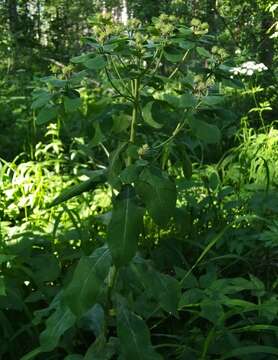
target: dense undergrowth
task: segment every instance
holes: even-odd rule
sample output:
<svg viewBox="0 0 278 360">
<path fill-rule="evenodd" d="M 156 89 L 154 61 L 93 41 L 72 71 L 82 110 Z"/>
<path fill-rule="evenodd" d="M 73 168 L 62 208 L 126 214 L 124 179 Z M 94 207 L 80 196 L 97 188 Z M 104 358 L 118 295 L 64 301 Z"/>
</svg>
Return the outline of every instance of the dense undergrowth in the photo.
<svg viewBox="0 0 278 360">
<path fill-rule="evenodd" d="M 70 65 L 33 83 L 32 104 L 17 105 L 12 115 L 17 117 L 19 130 L 12 132 L 16 141 L 21 136 L 26 138 L 24 150 L 12 160 L 2 155 L 0 173 L 1 214 L 0 249 L 0 357 L 4 359 L 128 360 L 175 359 L 197 360 L 222 359 L 277 359 L 278 323 L 277 270 L 278 242 L 278 132 L 272 110 L 275 102 L 275 89 L 270 86 L 266 97 L 263 86 L 263 73 L 251 69 L 254 73 L 250 79 L 236 73 L 236 59 L 225 59 L 215 46 L 213 37 L 207 35 L 207 25 L 194 19 L 188 28 L 174 17 L 162 16 L 146 28 L 134 19 L 126 30 L 107 15 L 97 19 L 96 36 L 85 40 L 89 51 L 72 59 Z M 11 102 L 22 100 L 11 96 Z"/>
</svg>

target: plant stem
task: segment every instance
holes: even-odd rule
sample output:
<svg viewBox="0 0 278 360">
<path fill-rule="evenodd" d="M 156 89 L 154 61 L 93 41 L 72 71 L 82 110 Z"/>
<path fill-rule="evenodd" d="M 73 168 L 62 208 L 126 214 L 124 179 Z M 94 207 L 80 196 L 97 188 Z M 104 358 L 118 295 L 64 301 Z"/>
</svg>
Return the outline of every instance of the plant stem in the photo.
<svg viewBox="0 0 278 360">
<path fill-rule="evenodd" d="M 139 99 L 139 87 L 140 85 L 138 77 L 137 79 L 133 80 L 132 83 L 132 93 L 134 101 L 133 104 L 132 118 L 130 130 L 130 136 L 129 141 L 130 143 L 134 143 L 135 142 L 136 130 L 136 126 L 138 115 L 138 109 L 139 103 L 138 105 Z M 131 156 L 128 156 L 127 163 L 128 167 L 130 164 L 131 166 L 132 160 Z"/>
</svg>

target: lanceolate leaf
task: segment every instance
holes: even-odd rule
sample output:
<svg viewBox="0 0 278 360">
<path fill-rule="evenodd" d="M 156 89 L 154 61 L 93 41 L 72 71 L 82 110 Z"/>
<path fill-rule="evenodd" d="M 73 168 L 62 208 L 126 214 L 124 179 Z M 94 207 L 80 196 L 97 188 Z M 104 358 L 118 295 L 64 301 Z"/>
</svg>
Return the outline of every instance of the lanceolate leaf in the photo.
<svg viewBox="0 0 278 360">
<path fill-rule="evenodd" d="M 97 301 L 104 289 L 104 281 L 108 274 L 111 263 L 111 258 L 109 250 L 105 245 L 103 247 L 96 249 L 91 256 L 82 257 L 79 262 L 75 270 L 72 281 L 66 289 L 64 295 L 65 302 L 76 316 L 80 316 L 87 312 Z"/>
<path fill-rule="evenodd" d="M 228 352 L 222 357 L 221 356 L 221 360 L 229 359 L 237 357 L 244 358 L 244 356 L 251 354 L 256 354 L 261 353 L 274 355 L 278 356 L 278 348 L 269 346 L 258 345 L 256 346 L 250 346 L 240 347 Z"/>
<path fill-rule="evenodd" d="M 52 315 L 47 319 L 46 324 L 46 329 L 41 333 L 40 338 L 40 342 L 42 351 L 50 351 L 54 349 L 59 343 L 60 338 L 67 330 L 73 326 L 76 320 L 76 317 L 67 306 L 60 305 Z"/>
<path fill-rule="evenodd" d="M 163 174 L 158 168 L 150 167 L 143 170 L 143 171 L 140 175 L 139 179 L 136 183 L 136 190 L 141 198 L 144 202 L 149 213 L 153 219 L 158 225 L 162 226 L 166 226 L 168 222 L 173 215 L 175 211 L 177 194 L 175 184 L 166 177 Z"/>
<path fill-rule="evenodd" d="M 117 319 L 117 330 L 120 341 L 121 352 L 124 359 L 141 360 L 162 360 L 161 356 L 157 353 L 156 353 L 152 347 L 150 339 L 150 334 L 147 326 L 143 319 L 138 316 L 123 306 L 120 306 L 118 310 Z"/>
<path fill-rule="evenodd" d="M 62 203 L 76 196 L 80 195 L 85 192 L 96 189 L 97 186 L 104 182 L 106 178 L 103 171 L 99 171 L 101 172 L 96 172 L 94 176 L 88 180 L 85 181 L 80 184 L 75 185 L 65 190 L 57 197 L 53 200 L 54 201 L 45 207 L 50 208 L 57 205 Z"/>
<path fill-rule="evenodd" d="M 143 209 L 137 205 L 136 196 L 134 189 L 131 185 L 125 185 L 115 201 L 111 220 L 108 226 L 107 240 L 114 262 L 116 266 L 122 266 L 128 264 L 135 254 L 138 246 L 138 239 L 143 227 Z"/>
</svg>

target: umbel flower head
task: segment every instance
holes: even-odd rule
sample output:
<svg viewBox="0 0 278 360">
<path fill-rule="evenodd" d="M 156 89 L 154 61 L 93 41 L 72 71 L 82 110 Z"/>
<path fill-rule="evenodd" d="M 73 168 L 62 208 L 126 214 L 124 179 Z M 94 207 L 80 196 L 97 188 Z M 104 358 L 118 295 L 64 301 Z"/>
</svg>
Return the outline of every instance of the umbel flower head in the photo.
<svg viewBox="0 0 278 360">
<path fill-rule="evenodd" d="M 257 63 L 253 61 L 248 61 L 244 63 L 237 67 L 234 67 L 229 71 L 233 73 L 233 75 L 243 75 L 252 76 L 254 73 L 268 70 L 268 68 L 262 63 Z"/>
</svg>

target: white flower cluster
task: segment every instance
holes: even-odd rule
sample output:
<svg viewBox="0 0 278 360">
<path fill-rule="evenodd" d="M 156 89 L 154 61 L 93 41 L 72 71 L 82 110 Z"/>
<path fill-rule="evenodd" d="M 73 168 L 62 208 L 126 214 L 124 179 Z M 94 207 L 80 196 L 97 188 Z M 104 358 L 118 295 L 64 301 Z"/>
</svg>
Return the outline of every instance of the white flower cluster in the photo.
<svg viewBox="0 0 278 360">
<path fill-rule="evenodd" d="M 268 69 L 263 63 L 259 63 L 257 64 L 253 61 L 248 61 L 238 66 L 240 67 L 234 67 L 229 71 L 233 73 L 233 75 L 244 75 L 251 76 L 256 72 L 260 72 L 264 71 Z"/>
</svg>

